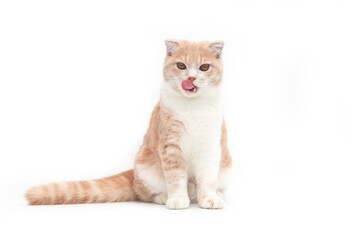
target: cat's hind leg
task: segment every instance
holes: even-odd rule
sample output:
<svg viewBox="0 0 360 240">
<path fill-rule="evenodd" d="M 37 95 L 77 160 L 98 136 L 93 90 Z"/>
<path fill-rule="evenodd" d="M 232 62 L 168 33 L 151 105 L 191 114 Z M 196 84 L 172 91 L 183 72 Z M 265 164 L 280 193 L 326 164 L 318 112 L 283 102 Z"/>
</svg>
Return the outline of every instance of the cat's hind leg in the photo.
<svg viewBox="0 0 360 240">
<path fill-rule="evenodd" d="M 197 197 L 196 182 L 195 178 L 189 178 L 187 188 L 188 188 L 188 192 L 189 198 L 191 203 L 197 203 Z"/>
<path fill-rule="evenodd" d="M 134 180 L 133 187 L 138 199 L 144 202 L 152 202 L 158 204 L 166 204 L 167 198 L 167 192 L 165 179 L 162 172 L 161 165 L 159 164 L 147 164 L 149 163 L 142 164 L 142 163 L 135 164 Z"/>
<path fill-rule="evenodd" d="M 167 193 L 160 193 L 156 194 L 153 198 L 153 202 L 157 204 L 164 205 L 166 204 L 167 198 Z"/>
</svg>

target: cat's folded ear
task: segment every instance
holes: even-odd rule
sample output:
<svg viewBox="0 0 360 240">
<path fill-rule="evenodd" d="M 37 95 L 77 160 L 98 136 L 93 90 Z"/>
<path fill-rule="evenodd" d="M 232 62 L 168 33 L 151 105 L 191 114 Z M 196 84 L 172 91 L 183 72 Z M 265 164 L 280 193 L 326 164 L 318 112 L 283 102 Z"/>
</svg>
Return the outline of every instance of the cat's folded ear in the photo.
<svg viewBox="0 0 360 240">
<path fill-rule="evenodd" d="M 179 45 L 179 42 L 174 40 L 165 40 L 165 42 L 167 50 L 167 56 L 172 56 L 172 55 L 177 49 Z"/>
<path fill-rule="evenodd" d="M 215 55 L 216 58 L 220 58 L 222 54 L 222 51 L 224 46 L 224 42 L 222 41 L 218 41 L 214 42 L 211 42 L 209 46 L 213 55 Z"/>
</svg>

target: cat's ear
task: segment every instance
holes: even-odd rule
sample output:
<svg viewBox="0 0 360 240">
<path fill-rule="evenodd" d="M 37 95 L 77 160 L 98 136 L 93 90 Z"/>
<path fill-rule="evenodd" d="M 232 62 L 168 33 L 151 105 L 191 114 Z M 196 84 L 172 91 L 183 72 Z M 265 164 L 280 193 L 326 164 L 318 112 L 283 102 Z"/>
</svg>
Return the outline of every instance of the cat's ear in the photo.
<svg viewBox="0 0 360 240">
<path fill-rule="evenodd" d="M 213 55 L 217 58 L 220 58 L 222 54 L 222 51 L 224 46 L 224 42 L 222 41 L 218 41 L 216 42 L 211 42 L 209 46 Z"/>
<path fill-rule="evenodd" d="M 172 55 L 177 49 L 179 45 L 179 42 L 172 40 L 165 40 L 165 42 L 167 50 L 167 56 L 172 56 Z"/>
</svg>

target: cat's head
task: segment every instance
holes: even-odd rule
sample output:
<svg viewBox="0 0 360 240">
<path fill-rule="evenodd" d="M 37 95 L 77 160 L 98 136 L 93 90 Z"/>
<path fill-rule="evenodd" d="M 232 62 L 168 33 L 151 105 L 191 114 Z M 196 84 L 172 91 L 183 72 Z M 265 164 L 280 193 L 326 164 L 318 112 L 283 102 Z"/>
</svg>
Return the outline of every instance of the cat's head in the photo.
<svg viewBox="0 0 360 240">
<path fill-rule="evenodd" d="M 178 94 L 181 94 L 186 97 L 195 97 L 207 91 L 219 87 L 222 81 L 223 67 L 221 56 L 224 43 L 220 41 L 214 42 L 194 42 L 179 40 L 165 40 L 167 54 L 165 59 L 163 71 L 164 79 Z"/>
</svg>

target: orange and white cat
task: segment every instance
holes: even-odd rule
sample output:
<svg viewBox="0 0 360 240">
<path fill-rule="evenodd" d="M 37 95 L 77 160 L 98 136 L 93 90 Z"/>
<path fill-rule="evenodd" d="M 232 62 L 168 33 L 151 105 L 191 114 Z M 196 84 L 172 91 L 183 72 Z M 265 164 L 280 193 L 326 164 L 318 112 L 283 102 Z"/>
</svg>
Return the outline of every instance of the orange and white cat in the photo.
<svg viewBox="0 0 360 240">
<path fill-rule="evenodd" d="M 159 103 L 155 107 L 152 114 L 149 127 L 139 151 L 136 155 L 134 169 L 109 177 L 96 180 L 74 182 L 54 183 L 48 185 L 33 187 L 26 193 L 26 197 L 30 204 L 34 205 L 49 204 L 71 204 L 133 201 L 137 200 L 165 204 L 168 209 L 185 209 L 189 207 L 191 201 L 197 201 L 202 208 L 215 209 L 224 207 L 223 194 L 226 188 L 228 175 L 232 164 L 232 160 L 227 147 L 227 137 L 225 125 L 223 118 L 223 101 L 222 84 L 223 66 L 221 58 L 224 42 L 198 42 L 166 40 L 167 51 L 163 71 L 164 80 Z"/>
</svg>

